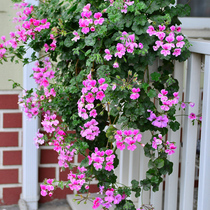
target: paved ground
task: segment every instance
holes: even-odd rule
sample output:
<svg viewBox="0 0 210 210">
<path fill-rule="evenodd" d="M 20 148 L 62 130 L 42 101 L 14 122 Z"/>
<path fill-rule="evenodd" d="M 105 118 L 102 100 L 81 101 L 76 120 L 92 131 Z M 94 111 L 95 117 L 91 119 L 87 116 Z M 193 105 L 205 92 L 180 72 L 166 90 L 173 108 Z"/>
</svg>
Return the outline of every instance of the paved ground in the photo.
<svg viewBox="0 0 210 210">
<path fill-rule="evenodd" d="M 39 204 L 39 209 L 37 210 L 71 210 L 71 209 L 68 204 L 66 200 L 53 200 L 53 201 L 42 204 Z M 0 206 L 0 210 L 19 210 L 19 209 L 18 205 L 13 205 L 9 206 Z"/>
</svg>

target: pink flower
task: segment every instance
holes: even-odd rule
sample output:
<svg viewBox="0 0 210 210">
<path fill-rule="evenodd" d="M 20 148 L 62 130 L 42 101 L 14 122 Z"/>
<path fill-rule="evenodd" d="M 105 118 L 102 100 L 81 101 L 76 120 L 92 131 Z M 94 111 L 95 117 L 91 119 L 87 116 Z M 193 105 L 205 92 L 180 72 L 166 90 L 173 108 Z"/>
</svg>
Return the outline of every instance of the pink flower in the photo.
<svg viewBox="0 0 210 210">
<path fill-rule="evenodd" d="M 95 27 L 92 26 L 90 29 L 93 33 L 95 31 Z"/>
<path fill-rule="evenodd" d="M 81 31 L 82 33 L 86 34 L 90 31 L 89 27 L 83 27 Z"/>
<path fill-rule="evenodd" d="M 75 35 L 75 37 L 71 40 L 76 42 L 78 42 L 76 41 L 80 39 L 80 38 L 79 34 L 75 31 L 74 30 L 73 35 Z"/>
<path fill-rule="evenodd" d="M 105 81 L 105 79 L 104 78 L 100 78 L 98 81 L 98 82 L 101 86 Z"/>
<path fill-rule="evenodd" d="M 195 105 L 195 103 L 191 102 L 188 104 L 192 107 L 196 106 Z"/>
<path fill-rule="evenodd" d="M 164 26 L 166 25 L 161 26 L 163 25 L 160 25 L 158 26 L 160 31 L 164 31 L 166 27 Z"/>
<path fill-rule="evenodd" d="M 121 58 L 123 57 L 121 56 L 125 55 L 125 52 L 126 50 L 123 44 L 119 43 L 118 43 L 116 47 L 117 48 L 117 52 L 115 53 L 115 57 L 119 56 L 117 57 Z"/>
<path fill-rule="evenodd" d="M 89 103 L 93 103 L 95 99 L 93 96 L 93 94 L 89 92 L 85 97 L 87 102 Z"/>
<path fill-rule="evenodd" d="M 94 16 L 95 19 L 100 19 L 102 17 L 102 13 L 98 12 L 99 13 L 95 13 Z"/>
<path fill-rule="evenodd" d="M 181 31 L 181 27 L 179 25 L 176 29 L 177 32 L 180 32 Z"/>
<path fill-rule="evenodd" d="M 94 201 L 93 202 L 93 206 L 92 207 L 93 209 L 97 209 L 101 204 L 102 203 L 102 199 L 100 197 L 96 197 Z"/>
<path fill-rule="evenodd" d="M 181 49 L 180 48 L 176 48 L 173 53 L 172 55 L 174 55 L 176 57 L 180 55 L 181 53 Z"/>
<path fill-rule="evenodd" d="M 196 117 L 195 113 L 189 113 L 191 114 L 187 117 L 191 120 L 195 120 L 196 118 Z"/>
<path fill-rule="evenodd" d="M 106 56 L 105 54 L 104 58 L 108 61 L 112 59 L 112 56 L 109 50 L 110 49 L 105 49 Z"/>
<path fill-rule="evenodd" d="M 96 99 L 99 99 L 101 102 L 105 96 L 104 92 L 103 91 L 99 91 L 98 93 L 97 91 Z"/>
<path fill-rule="evenodd" d="M 184 103 L 182 103 L 181 106 L 182 109 L 185 109 L 186 108 L 186 104 Z"/>
<path fill-rule="evenodd" d="M 114 68 L 119 68 L 119 64 L 116 62 L 114 62 L 113 67 Z"/>
<path fill-rule="evenodd" d="M 139 48 L 142 49 L 143 49 L 143 44 L 141 43 L 139 43 Z"/>
<path fill-rule="evenodd" d="M 91 117 L 95 118 L 97 115 L 97 113 L 95 109 L 93 109 L 92 111 L 91 109 L 90 116 Z"/>
<path fill-rule="evenodd" d="M 151 36 L 156 34 L 156 32 L 153 26 L 149 26 L 146 32 Z"/>
</svg>

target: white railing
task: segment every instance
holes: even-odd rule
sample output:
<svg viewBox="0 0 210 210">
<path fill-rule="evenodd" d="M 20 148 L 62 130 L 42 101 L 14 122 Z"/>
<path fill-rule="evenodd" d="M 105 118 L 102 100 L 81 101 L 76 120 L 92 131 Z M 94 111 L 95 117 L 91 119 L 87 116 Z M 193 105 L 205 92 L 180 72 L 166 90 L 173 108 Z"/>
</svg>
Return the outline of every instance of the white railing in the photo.
<svg viewBox="0 0 210 210">
<path fill-rule="evenodd" d="M 201 72 L 204 68 L 203 100 L 202 107 L 202 126 L 201 141 L 200 160 L 199 179 L 198 202 L 197 210 L 210 209 L 210 153 L 208 150 L 210 143 L 210 71 L 210 41 L 191 39 L 190 41 L 192 45 L 190 48 L 191 55 L 187 63 L 187 69 L 184 63 L 175 62 L 175 66 L 174 77 L 179 80 L 180 87 L 184 87 L 180 91 L 180 98 L 182 98 L 182 94 L 184 91 L 184 101 L 196 103 L 193 108 L 189 106 L 186 109 L 185 114 L 189 115 L 192 112 L 199 115 L 199 105 L 201 105 L 201 83 Z M 160 186 L 160 191 L 155 193 L 151 192 L 144 192 L 141 198 L 138 200 L 131 196 L 137 207 L 140 207 L 143 202 L 145 204 L 152 203 L 156 210 L 193 210 L 194 194 L 195 166 L 196 150 L 196 146 L 199 134 L 197 122 L 193 127 L 191 120 L 187 117 L 179 117 L 177 121 L 181 122 L 183 134 L 180 130 L 176 132 L 169 132 L 168 139 L 175 142 L 177 147 L 176 153 L 169 157 L 174 165 L 172 174 L 165 177 L 165 189 L 163 192 L 163 185 Z M 129 184 L 132 179 L 140 180 L 144 178 L 147 169 L 148 159 L 143 154 L 143 150 L 141 147 L 137 152 L 123 151 L 119 152 L 120 163 L 122 163 L 117 170 L 119 182 L 126 184 Z M 145 133 L 142 139 L 150 139 L 149 134 Z M 179 167 L 181 161 L 181 175 L 179 178 Z M 181 115 L 181 111 L 177 110 L 177 115 Z M 182 135 L 182 144 L 180 144 L 181 137 Z M 204 66 L 201 65 L 204 60 Z"/>
</svg>

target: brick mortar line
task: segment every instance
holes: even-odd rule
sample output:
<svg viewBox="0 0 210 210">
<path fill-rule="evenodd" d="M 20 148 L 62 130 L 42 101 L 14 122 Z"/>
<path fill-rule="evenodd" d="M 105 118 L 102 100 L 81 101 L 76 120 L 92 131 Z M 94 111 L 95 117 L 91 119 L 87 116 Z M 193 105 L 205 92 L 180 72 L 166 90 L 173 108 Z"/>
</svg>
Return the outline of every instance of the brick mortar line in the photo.
<svg viewBox="0 0 210 210">
<path fill-rule="evenodd" d="M 0 170 L 3 170 L 1 169 L 5 170 L 16 169 L 21 170 L 22 169 L 22 165 L 3 165 L 5 166 L 0 166 Z"/>
<path fill-rule="evenodd" d="M 22 150 L 22 147 L 0 147 L 0 152 L 7 151 L 18 151 Z"/>
<path fill-rule="evenodd" d="M 16 90 L 12 91 L 13 90 L 1 90 L 0 93 L 0 95 L 14 95 L 14 94 L 18 95 L 23 92 L 20 90 L 21 91 Z"/>
<path fill-rule="evenodd" d="M 23 128 L 4 128 L 0 127 L 0 132 L 18 132 L 23 130 Z M 0 124 L 1 126 L 1 121 Z"/>
<path fill-rule="evenodd" d="M 18 109 L 0 109 L 0 113 L 7 113 L 5 114 L 10 113 L 12 114 L 13 113 L 23 113 L 22 110 Z"/>
<path fill-rule="evenodd" d="M 3 151 L 0 150 L 0 167 L 3 166 Z"/>
<path fill-rule="evenodd" d="M 16 183 L 18 184 L 0 184 L 0 188 L 3 188 L 1 189 L 5 188 L 9 188 L 18 187 L 22 187 L 22 184 L 20 183 Z"/>
</svg>

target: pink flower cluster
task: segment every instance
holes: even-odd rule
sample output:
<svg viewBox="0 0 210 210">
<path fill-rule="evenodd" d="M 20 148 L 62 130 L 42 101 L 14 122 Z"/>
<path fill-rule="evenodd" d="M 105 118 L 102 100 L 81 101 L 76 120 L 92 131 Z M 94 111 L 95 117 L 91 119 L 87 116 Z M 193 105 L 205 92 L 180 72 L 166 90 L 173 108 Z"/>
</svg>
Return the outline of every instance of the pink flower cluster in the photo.
<svg viewBox="0 0 210 210">
<path fill-rule="evenodd" d="M 152 122 L 152 126 L 153 125 L 160 128 L 167 127 L 168 121 L 168 119 L 167 115 L 161 116 L 161 115 L 157 117 L 151 110 L 147 110 L 147 112 L 150 112 L 150 117 L 148 118 L 147 119 Z"/>
<path fill-rule="evenodd" d="M 105 92 L 108 86 L 109 85 L 105 83 L 104 84 L 105 80 L 104 78 L 100 78 L 98 81 L 98 85 L 97 86 L 97 81 L 92 79 L 91 74 L 87 75 L 87 79 L 83 81 L 84 88 L 82 88 L 82 95 L 78 102 L 77 101 L 78 107 L 78 112 L 79 116 L 85 120 L 91 117 L 95 118 L 97 115 L 96 109 L 94 107 L 94 100 L 98 100 L 102 101 L 105 96 L 104 92 Z M 89 121 L 83 126 L 86 128 L 80 127 L 82 128 L 81 135 L 87 139 L 90 140 L 94 140 L 96 135 L 97 137 L 100 132 L 97 126 L 98 122 L 94 119 L 93 119 Z"/>
<path fill-rule="evenodd" d="M 71 170 L 70 173 L 68 175 L 68 180 L 70 180 L 70 184 L 67 185 L 69 186 L 71 190 L 74 190 L 79 191 L 86 182 L 85 180 L 86 176 L 84 172 L 88 170 L 83 167 L 80 168 L 78 165 L 78 168 L 76 169 L 78 169 L 80 173 L 78 174 L 74 174 Z M 86 188 L 87 190 L 87 185 Z"/>
<path fill-rule="evenodd" d="M 140 93 L 140 88 L 132 88 L 132 94 L 130 96 L 131 99 L 134 100 L 139 98 L 140 96 L 139 91 Z"/>
<path fill-rule="evenodd" d="M 116 145 L 118 149 L 123 150 L 125 149 L 125 143 L 127 143 L 128 144 L 127 149 L 133 151 L 138 147 L 134 144 L 137 142 L 140 142 L 142 137 L 142 136 L 139 132 L 139 130 L 127 130 L 121 131 L 123 130 L 117 130 L 116 133 L 118 133 L 114 136 L 116 140 Z"/>
<path fill-rule="evenodd" d="M 45 88 L 49 86 L 49 81 L 47 80 L 54 78 L 54 74 L 56 73 L 52 70 L 52 67 L 51 62 L 50 62 L 48 57 L 47 57 L 43 60 L 42 61 L 44 65 L 43 68 L 41 67 L 39 62 L 36 62 L 35 65 L 37 67 L 32 68 L 34 72 L 33 74 L 33 78 L 34 78 L 36 83 L 41 87 L 43 86 Z M 57 94 L 52 90 L 50 95 L 53 95 L 55 98 L 55 94 Z M 44 94 L 47 96 L 49 93 Z M 48 91 L 46 90 L 45 90 L 46 92 Z"/>
<path fill-rule="evenodd" d="M 134 1 L 127 0 L 123 0 L 123 9 L 121 9 L 121 12 L 126 14 L 127 13 L 127 9 L 129 5 L 130 6 L 134 4 Z"/>
<path fill-rule="evenodd" d="M 126 31 L 122 32 L 122 37 L 120 38 L 122 43 L 117 43 L 116 50 L 115 54 L 114 55 L 115 57 L 122 58 L 122 56 L 124 56 L 126 52 L 129 53 L 133 53 L 135 48 L 139 48 L 138 47 L 141 49 L 143 48 L 143 44 L 141 43 L 137 44 L 135 41 L 135 34 L 129 35 L 127 34 L 129 33 L 125 32 Z M 104 59 L 108 61 L 112 60 L 112 55 L 109 49 L 105 49 L 106 56 L 105 54 Z M 113 65 L 114 68 L 118 68 L 119 66 L 119 65 L 115 60 L 115 63 Z"/>
<path fill-rule="evenodd" d="M 98 25 L 102 25 L 104 21 L 104 18 L 102 18 L 102 13 L 99 12 L 94 14 L 94 20 L 91 18 L 92 14 L 92 12 L 90 10 L 91 4 L 86 4 L 88 5 L 84 6 L 83 11 L 81 14 L 82 18 L 79 21 L 79 27 L 82 28 L 81 32 L 85 34 L 89 33 L 90 31 L 94 32 L 95 30 L 95 26 Z M 79 34 L 75 34 L 76 36 Z"/>
<path fill-rule="evenodd" d="M 162 144 L 163 138 L 161 134 L 160 135 L 159 133 L 158 138 L 157 137 L 153 137 L 152 146 L 154 149 L 157 149 L 157 146 Z"/>
<path fill-rule="evenodd" d="M 38 149 L 39 147 L 39 145 L 43 145 L 45 141 L 44 142 L 43 136 L 44 138 L 44 134 L 40 133 L 39 130 L 38 131 L 35 138 L 33 139 L 35 143 L 35 145 Z"/>
<path fill-rule="evenodd" d="M 28 92 L 24 90 L 23 92 L 23 96 L 19 98 L 19 101 L 18 102 L 20 106 L 25 113 L 28 118 L 31 119 L 33 116 L 37 116 L 39 113 L 39 109 L 41 104 L 39 98 L 39 97 L 35 91 L 31 96 L 32 97 L 29 97 L 25 99 L 25 97 L 27 93 Z"/>
<path fill-rule="evenodd" d="M 110 171 L 114 169 L 114 166 L 113 166 L 115 155 L 114 155 L 112 150 L 108 149 L 110 150 L 103 151 L 99 151 L 97 147 L 95 147 L 95 152 L 91 154 L 91 158 L 89 155 L 88 157 L 89 161 L 89 165 L 91 165 L 93 163 L 94 168 L 97 170 L 104 168 L 105 170 Z"/>
<path fill-rule="evenodd" d="M 57 118 L 56 114 L 50 114 L 50 111 L 47 111 L 44 116 L 44 118 L 41 123 L 44 129 L 47 133 L 53 133 L 56 129 L 59 123 L 59 121 L 55 118 Z"/>
<path fill-rule="evenodd" d="M 126 196 L 124 194 L 123 196 L 119 194 L 117 194 L 113 188 L 106 190 L 105 193 L 105 197 L 103 199 L 99 197 L 96 197 L 94 201 L 93 200 L 93 204 L 92 208 L 95 209 L 97 209 L 101 205 L 107 209 L 108 209 L 113 206 L 111 205 L 114 204 L 118 204 L 123 200 L 124 200 Z M 100 190 L 102 191 L 104 189 Z M 101 188 L 103 187 L 99 187 Z M 100 192 L 102 193 L 104 192 Z"/>
<path fill-rule="evenodd" d="M 10 35 L 11 39 L 7 41 L 5 36 L 2 36 L 1 38 L 3 42 L 3 43 L 0 44 L 0 59 L 6 57 L 7 48 L 11 47 L 10 46 L 15 49 L 17 48 L 18 44 L 20 41 L 25 42 L 30 38 L 35 39 L 35 37 L 36 33 L 42 31 L 40 30 L 48 29 L 51 23 L 47 22 L 47 19 L 38 20 L 33 18 L 31 18 L 28 20 L 27 20 L 29 16 L 33 10 L 33 6 L 28 7 L 28 4 L 23 2 L 24 3 L 16 4 L 15 3 L 15 8 L 25 8 L 22 13 L 20 12 L 17 13 L 18 17 L 13 19 L 16 22 L 21 22 L 23 21 L 22 25 L 16 26 L 17 31 L 15 32 L 10 32 Z"/>
<path fill-rule="evenodd" d="M 50 47 L 47 43 L 44 44 L 45 50 L 45 52 L 48 52 L 50 50 L 54 51 L 56 47 L 56 43 L 57 43 L 56 39 L 55 39 L 53 34 L 50 34 L 50 39 L 52 39 L 53 40 L 51 44 L 50 43 Z"/>
<path fill-rule="evenodd" d="M 178 92 L 174 92 L 173 94 L 174 98 L 172 99 L 168 99 L 167 95 L 168 93 L 169 92 L 164 89 L 163 90 L 162 88 L 161 93 L 158 94 L 158 99 L 159 97 L 163 105 L 162 104 L 160 108 L 164 111 L 168 111 L 170 108 L 171 107 L 174 105 L 178 104 L 179 100 L 178 102 L 179 97 L 178 94 L 179 94 Z"/>
<path fill-rule="evenodd" d="M 149 26 L 147 30 L 147 33 L 151 36 L 155 35 L 156 36 L 157 36 L 159 40 L 154 43 L 157 45 L 153 46 L 154 51 L 157 51 L 160 47 L 160 53 L 164 55 L 164 56 L 171 55 L 171 53 L 176 57 L 180 55 L 181 54 L 181 50 L 185 44 L 184 39 L 185 38 L 181 35 L 178 35 L 174 32 L 179 32 L 181 31 L 181 27 L 179 27 L 171 26 L 169 32 L 166 31 L 166 29 L 165 25 L 159 25 L 158 30 L 154 30 L 156 29 L 152 26 Z"/>
<path fill-rule="evenodd" d="M 47 179 L 46 182 L 46 184 L 42 184 L 40 185 L 41 191 L 41 195 L 44 196 L 49 195 L 51 197 L 53 194 L 53 190 L 55 189 L 53 185 L 53 183 L 54 179 Z"/>
<path fill-rule="evenodd" d="M 165 145 L 167 149 L 166 148 L 165 153 L 169 154 L 167 155 L 173 155 L 171 154 L 175 153 L 176 145 L 175 147 L 174 143 L 170 143 L 168 140 Z"/>
</svg>

